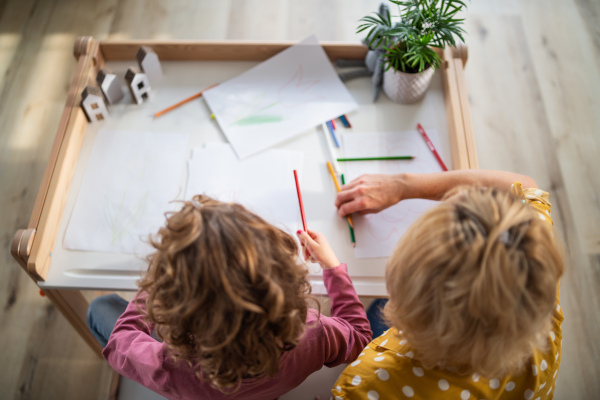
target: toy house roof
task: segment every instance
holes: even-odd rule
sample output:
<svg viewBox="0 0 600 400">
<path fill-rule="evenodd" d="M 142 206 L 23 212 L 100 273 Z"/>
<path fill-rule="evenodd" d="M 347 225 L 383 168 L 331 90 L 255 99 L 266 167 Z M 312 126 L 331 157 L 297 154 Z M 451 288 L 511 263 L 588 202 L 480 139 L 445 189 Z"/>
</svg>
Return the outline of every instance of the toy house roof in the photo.
<svg viewBox="0 0 600 400">
<path fill-rule="evenodd" d="M 92 86 L 87 86 L 82 93 L 82 101 L 84 100 L 91 95 L 100 97 L 102 100 L 103 96 L 101 92 L 100 89 Z"/>
<path fill-rule="evenodd" d="M 149 54 L 156 54 L 153 49 L 147 46 L 142 46 L 138 51 L 136 56 L 138 63 L 141 63 L 145 57 Z"/>
<path fill-rule="evenodd" d="M 140 74 L 141 73 L 138 69 L 134 67 L 130 67 L 127 71 L 125 77 L 125 79 L 130 85 L 133 80 L 136 74 Z"/>
</svg>

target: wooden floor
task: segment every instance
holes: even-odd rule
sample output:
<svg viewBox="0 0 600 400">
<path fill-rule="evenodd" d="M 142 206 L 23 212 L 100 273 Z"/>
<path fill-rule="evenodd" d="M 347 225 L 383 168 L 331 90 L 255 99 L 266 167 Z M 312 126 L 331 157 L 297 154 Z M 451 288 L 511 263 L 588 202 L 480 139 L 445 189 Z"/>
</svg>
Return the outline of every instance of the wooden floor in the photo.
<svg viewBox="0 0 600 400">
<path fill-rule="evenodd" d="M 100 39 L 150 38 L 163 39 L 215 39 L 298 40 L 314 33 L 321 40 L 359 41 L 354 33 L 358 18 L 376 9 L 380 0 L 300 0 L 143 1 L 139 0 L 0 0 L 0 266 L 0 396 L 4 399 L 106 399 L 112 370 L 92 353 L 13 260 L 8 251 L 14 231 L 27 225 L 75 66 L 71 51 L 76 35 L 91 35 Z M 467 21 L 469 56 L 466 72 L 480 167 L 503 169 L 529 174 L 551 194 L 556 229 L 564 239 L 569 266 L 562 283 L 561 298 L 565 316 L 562 364 L 555 399 L 599 398 L 600 391 L 600 181 L 598 164 L 600 157 L 600 4 L 599 0 L 472 0 Z"/>
</svg>

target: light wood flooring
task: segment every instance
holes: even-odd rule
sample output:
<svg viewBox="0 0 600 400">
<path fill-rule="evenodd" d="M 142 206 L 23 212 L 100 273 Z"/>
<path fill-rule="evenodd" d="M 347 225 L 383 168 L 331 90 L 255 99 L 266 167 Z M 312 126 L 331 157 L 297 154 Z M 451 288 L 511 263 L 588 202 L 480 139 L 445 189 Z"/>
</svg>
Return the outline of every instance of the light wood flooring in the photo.
<svg viewBox="0 0 600 400">
<path fill-rule="evenodd" d="M 111 370 L 82 341 L 9 255 L 9 245 L 15 231 L 27 224 L 75 67 L 72 51 L 75 36 L 92 35 L 99 39 L 155 38 L 160 39 L 218 39 L 297 40 L 314 33 L 320 40 L 359 41 L 354 33 L 358 18 L 377 9 L 379 0 L 306 0 L 298 1 L 276 0 L 162 1 L 156 0 L 0 0 L 0 383 L 1 399 L 107 399 Z M 505 169 L 532 175 L 539 185 L 551 192 L 556 229 L 564 239 L 569 267 L 562 282 L 561 298 L 565 316 L 562 364 L 555 393 L 555 399 L 588 399 L 600 397 L 600 197 L 600 17 L 599 0 L 472 0 L 467 21 L 469 56 L 466 72 L 474 129 L 481 168 Z"/>
</svg>

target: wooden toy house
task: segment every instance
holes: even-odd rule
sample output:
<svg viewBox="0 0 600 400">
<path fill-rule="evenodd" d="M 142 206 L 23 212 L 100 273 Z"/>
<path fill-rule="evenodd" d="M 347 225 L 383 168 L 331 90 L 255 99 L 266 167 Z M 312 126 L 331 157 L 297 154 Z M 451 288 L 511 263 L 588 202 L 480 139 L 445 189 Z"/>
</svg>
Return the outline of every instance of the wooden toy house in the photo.
<svg viewBox="0 0 600 400">
<path fill-rule="evenodd" d="M 145 73 L 148 77 L 149 81 L 153 83 L 157 82 L 161 79 L 163 75 L 161 65 L 157 54 L 150 47 L 146 46 L 142 46 L 138 51 L 136 57 L 140 67 L 141 71 Z"/>
<path fill-rule="evenodd" d="M 108 104 L 114 104 L 120 100 L 124 97 L 124 93 L 116 74 L 110 73 L 102 69 L 100 69 L 96 77 L 96 80 Z"/>
<path fill-rule="evenodd" d="M 150 84 L 148 78 L 146 74 L 142 73 L 136 68 L 130 67 L 127 71 L 125 78 L 128 84 L 129 89 L 133 98 L 137 104 L 141 104 L 144 99 L 148 98 L 151 89 Z"/>
<path fill-rule="evenodd" d="M 81 105 L 85 114 L 90 122 L 95 122 L 103 120 L 107 118 L 109 114 L 102 93 L 97 87 L 87 86 L 82 93 L 82 101 Z"/>
</svg>

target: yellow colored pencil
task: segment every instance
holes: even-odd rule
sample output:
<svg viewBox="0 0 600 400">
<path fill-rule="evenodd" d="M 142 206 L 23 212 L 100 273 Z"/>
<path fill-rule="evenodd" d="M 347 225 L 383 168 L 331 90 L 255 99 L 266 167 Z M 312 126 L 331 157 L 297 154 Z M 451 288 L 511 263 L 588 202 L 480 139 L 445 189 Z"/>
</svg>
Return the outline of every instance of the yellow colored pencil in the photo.
<svg viewBox="0 0 600 400">
<path fill-rule="evenodd" d="M 336 176 L 333 170 L 333 168 L 330 162 L 331 161 L 327 161 L 327 166 L 335 184 L 338 193 L 339 192 L 341 191 L 341 188 L 339 184 Z M 348 215 L 347 217 L 348 223 L 349 221 L 350 226 L 354 228 L 353 220 L 352 219 L 351 215 Z"/>
</svg>

